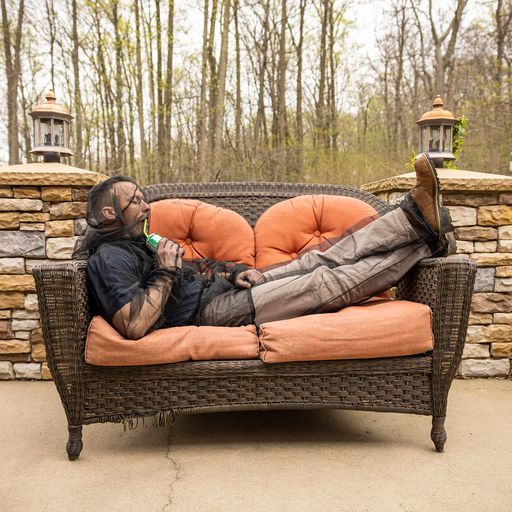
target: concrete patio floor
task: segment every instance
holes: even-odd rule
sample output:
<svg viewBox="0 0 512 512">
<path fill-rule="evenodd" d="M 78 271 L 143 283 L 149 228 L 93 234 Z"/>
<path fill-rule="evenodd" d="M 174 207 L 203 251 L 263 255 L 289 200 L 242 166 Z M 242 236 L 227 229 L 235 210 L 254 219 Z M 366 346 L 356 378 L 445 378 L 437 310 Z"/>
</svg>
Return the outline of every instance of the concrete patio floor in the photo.
<svg viewBox="0 0 512 512">
<path fill-rule="evenodd" d="M 195 511 L 323 511 L 471 511 L 502 512 L 512 510 L 510 478 L 512 471 L 512 381 L 458 380 L 452 385 L 447 418 L 448 441 L 444 455 L 436 453 L 429 438 L 430 418 L 423 416 L 346 411 L 279 411 L 200 415 L 179 417 L 173 430 L 148 426 L 125 432 L 122 425 L 103 424 L 84 427 L 84 449 L 78 461 L 68 462 L 64 447 L 67 437 L 66 420 L 53 382 L 0 382 L 0 508 L 1 512 L 109 511 Z"/>
</svg>

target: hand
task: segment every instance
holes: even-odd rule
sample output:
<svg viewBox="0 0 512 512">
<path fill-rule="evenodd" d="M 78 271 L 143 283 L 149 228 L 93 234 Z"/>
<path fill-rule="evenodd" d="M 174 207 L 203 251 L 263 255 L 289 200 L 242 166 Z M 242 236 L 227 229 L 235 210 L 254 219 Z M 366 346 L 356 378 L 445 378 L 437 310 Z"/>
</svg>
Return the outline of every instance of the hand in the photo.
<svg viewBox="0 0 512 512">
<path fill-rule="evenodd" d="M 262 273 L 255 269 L 250 269 L 243 271 L 238 274 L 235 281 L 235 285 L 240 288 L 250 288 L 254 285 L 261 283 L 264 279 Z"/>
<path fill-rule="evenodd" d="M 158 267 L 171 270 L 181 269 L 184 250 L 175 242 L 166 238 L 162 238 L 159 243 L 157 248 L 156 261 Z"/>
</svg>

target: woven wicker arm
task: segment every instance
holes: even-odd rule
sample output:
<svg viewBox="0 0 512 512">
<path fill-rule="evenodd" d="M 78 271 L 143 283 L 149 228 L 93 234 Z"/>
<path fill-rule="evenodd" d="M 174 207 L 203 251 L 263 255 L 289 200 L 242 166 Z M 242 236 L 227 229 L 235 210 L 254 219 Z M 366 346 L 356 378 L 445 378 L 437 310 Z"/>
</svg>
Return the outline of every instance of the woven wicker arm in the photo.
<svg viewBox="0 0 512 512">
<path fill-rule="evenodd" d="M 424 260 L 417 265 L 399 284 L 397 288 L 397 298 L 418 302 L 429 305 L 433 313 L 433 329 L 435 344 L 433 355 L 433 366 L 432 385 L 434 418 L 443 418 L 446 413 L 446 400 L 450 386 L 460 362 L 466 334 L 472 294 L 476 271 L 476 263 L 463 259 L 433 258 Z"/>
<path fill-rule="evenodd" d="M 80 426 L 83 422 L 83 385 L 84 351 L 87 328 L 91 318 L 89 310 L 86 281 L 86 261 L 76 261 L 68 263 L 44 264 L 35 267 L 33 274 L 35 279 L 40 313 L 48 363 L 65 410 L 70 429 Z"/>
</svg>

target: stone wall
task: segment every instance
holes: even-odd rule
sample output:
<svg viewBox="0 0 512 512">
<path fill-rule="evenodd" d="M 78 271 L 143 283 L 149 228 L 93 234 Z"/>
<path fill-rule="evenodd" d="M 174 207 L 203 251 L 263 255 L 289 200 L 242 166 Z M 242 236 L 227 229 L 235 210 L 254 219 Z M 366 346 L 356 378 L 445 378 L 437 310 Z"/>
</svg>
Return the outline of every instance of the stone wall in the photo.
<svg viewBox="0 0 512 512">
<path fill-rule="evenodd" d="M 512 270 L 512 177 L 443 169 L 438 171 L 442 189 L 443 203 L 449 208 L 455 229 L 455 237 L 457 241 L 457 252 L 477 262 L 478 267 L 467 336 L 459 372 L 462 377 L 506 377 L 511 375 L 512 343 Z M 414 174 L 407 174 L 398 177 L 368 184 L 362 187 L 394 204 L 414 185 Z"/>
<path fill-rule="evenodd" d="M 61 261 L 70 259 L 77 239 L 84 231 L 87 194 L 92 185 L 106 177 L 60 164 L 42 163 L 0 168 L 0 379 L 52 379 L 48 368 L 39 318 L 37 299 L 32 271 L 35 265 L 45 261 Z"/>
</svg>

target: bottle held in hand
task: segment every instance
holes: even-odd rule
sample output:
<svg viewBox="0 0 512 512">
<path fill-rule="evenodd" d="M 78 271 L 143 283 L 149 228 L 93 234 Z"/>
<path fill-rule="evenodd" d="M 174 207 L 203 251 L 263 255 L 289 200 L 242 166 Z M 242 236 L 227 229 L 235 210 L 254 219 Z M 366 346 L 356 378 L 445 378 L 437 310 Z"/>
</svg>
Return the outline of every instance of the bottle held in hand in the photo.
<svg viewBox="0 0 512 512">
<path fill-rule="evenodd" d="M 152 252 L 156 254 L 157 252 L 158 245 L 160 241 L 162 238 L 161 236 L 155 233 L 149 234 L 148 229 L 148 225 L 147 218 L 144 222 L 144 227 L 143 231 L 146 238 L 146 245 Z"/>
</svg>

